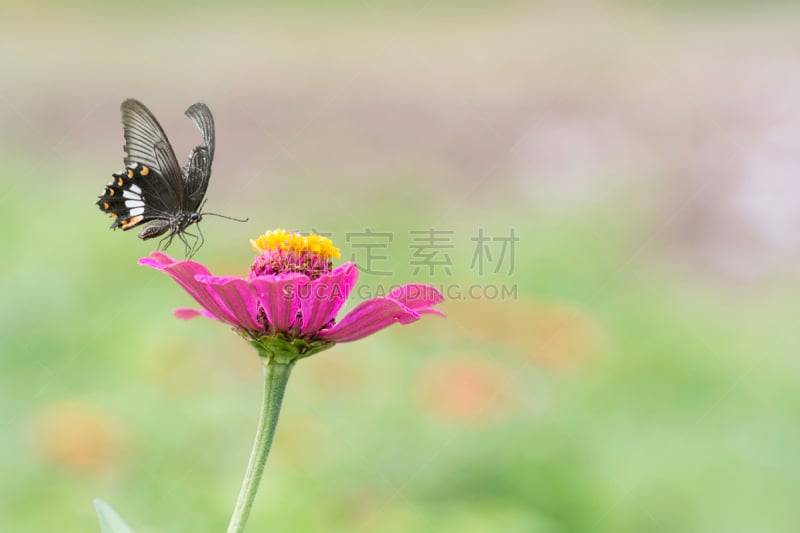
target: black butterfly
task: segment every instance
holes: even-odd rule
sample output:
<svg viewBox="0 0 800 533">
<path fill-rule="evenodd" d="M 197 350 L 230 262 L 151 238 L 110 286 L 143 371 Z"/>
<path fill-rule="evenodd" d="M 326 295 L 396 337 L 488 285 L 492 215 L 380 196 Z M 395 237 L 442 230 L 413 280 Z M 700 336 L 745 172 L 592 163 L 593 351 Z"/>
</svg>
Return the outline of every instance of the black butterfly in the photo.
<svg viewBox="0 0 800 533">
<path fill-rule="evenodd" d="M 184 112 L 195 124 L 203 136 L 203 143 L 193 148 L 186 167 L 180 168 L 173 150 L 163 130 L 154 116 L 142 103 L 134 99 L 127 99 L 121 105 L 125 144 L 125 171 L 115 174 L 97 203 L 100 209 L 115 219 L 110 228 L 121 228 L 126 231 L 143 223 L 153 221 L 138 234 L 144 240 L 166 235 L 159 243 L 159 249 L 168 247 L 176 235 L 184 242 L 187 257 L 191 257 L 203 244 L 204 239 L 198 225 L 199 237 L 186 231 L 189 226 L 200 222 L 203 216 L 201 212 L 211 173 L 215 142 L 214 120 L 206 104 L 196 102 Z M 186 235 L 195 239 L 191 246 Z"/>
</svg>

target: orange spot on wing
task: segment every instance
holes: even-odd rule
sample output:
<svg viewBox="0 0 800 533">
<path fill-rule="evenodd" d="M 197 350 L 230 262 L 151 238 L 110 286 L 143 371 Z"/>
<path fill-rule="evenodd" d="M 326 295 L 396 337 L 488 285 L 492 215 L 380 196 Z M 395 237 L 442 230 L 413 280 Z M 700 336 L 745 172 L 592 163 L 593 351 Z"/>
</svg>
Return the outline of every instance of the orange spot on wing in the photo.
<svg viewBox="0 0 800 533">
<path fill-rule="evenodd" d="M 126 219 L 121 222 L 121 227 L 124 229 L 134 226 L 143 220 L 143 215 L 139 215 L 134 217 Z"/>
<path fill-rule="evenodd" d="M 148 175 L 150 170 L 148 167 L 144 166 L 143 165 L 140 171 L 140 172 L 142 176 L 146 176 Z"/>
<path fill-rule="evenodd" d="M 127 172 L 127 177 L 129 178 L 133 178 L 133 171 L 129 169 Z"/>
</svg>

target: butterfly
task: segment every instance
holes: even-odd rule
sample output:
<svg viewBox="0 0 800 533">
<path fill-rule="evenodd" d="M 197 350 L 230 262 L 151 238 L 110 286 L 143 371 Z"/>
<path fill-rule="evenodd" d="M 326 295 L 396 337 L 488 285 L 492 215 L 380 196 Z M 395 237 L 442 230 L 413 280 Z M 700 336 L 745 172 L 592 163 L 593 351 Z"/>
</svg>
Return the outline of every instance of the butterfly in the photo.
<svg viewBox="0 0 800 533">
<path fill-rule="evenodd" d="M 139 238 L 146 240 L 165 235 L 159 243 L 158 249 L 167 249 L 176 235 L 184 244 L 188 259 L 205 243 L 199 224 L 203 217 L 201 212 L 210 178 L 215 146 L 215 133 L 213 115 L 204 103 L 194 103 L 185 112 L 202 134 L 202 142 L 191 151 L 187 165 L 180 167 L 168 138 L 155 117 L 144 104 L 134 99 L 127 99 L 121 104 L 122 120 L 124 134 L 125 170 L 115 174 L 96 204 L 113 218 L 112 229 L 120 228 L 126 231 L 151 221 L 139 234 Z M 193 224 L 197 224 L 198 236 L 186 231 Z M 191 245 L 187 236 L 195 239 Z"/>
</svg>

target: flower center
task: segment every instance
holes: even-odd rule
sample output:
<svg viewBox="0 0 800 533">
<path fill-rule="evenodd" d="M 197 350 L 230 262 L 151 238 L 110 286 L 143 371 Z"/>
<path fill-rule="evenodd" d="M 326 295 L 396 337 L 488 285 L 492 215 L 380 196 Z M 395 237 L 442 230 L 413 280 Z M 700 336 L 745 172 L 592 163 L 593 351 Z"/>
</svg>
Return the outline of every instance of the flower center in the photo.
<svg viewBox="0 0 800 533">
<path fill-rule="evenodd" d="M 312 233 L 304 235 L 279 229 L 267 232 L 256 239 L 250 241 L 253 248 L 259 254 L 250 268 L 250 277 L 298 272 L 308 275 L 312 280 L 333 269 L 332 258 L 340 258 L 340 252 L 328 238 Z"/>
</svg>

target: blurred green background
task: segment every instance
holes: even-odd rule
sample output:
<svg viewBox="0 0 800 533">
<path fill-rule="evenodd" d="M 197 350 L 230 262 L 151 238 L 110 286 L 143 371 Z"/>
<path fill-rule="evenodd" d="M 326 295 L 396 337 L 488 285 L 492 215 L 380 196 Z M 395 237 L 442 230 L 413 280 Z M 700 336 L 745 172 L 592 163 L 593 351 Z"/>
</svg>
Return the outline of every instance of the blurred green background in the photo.
<svg viewBox="0 0 800 533">
<path fill-rule="evenodd" d="M 156 113 L 181 159 L 200 138 L 182 111 L 200 99 L 212 108 L 217 122 L 217 150 L 207 210 L 251 219 L 243 224 L 208 217 L 202 224 L 208 242 L 196 257 L 218 274 L 245 274 L 252 256 L 247 240 L 274 227 L 331 232 L 346 259 L 364 260 L 348 233 L 387 232 L 395 237 L 374 267 L 392 276 L 361 275 L 366 291 L 409 281 L 433 283 L 447 290 L 446 320 L 431 316 L 299 362 L 292 376 L 276 440 L 250 523 L 250 531 L 473 532 L 796 532 L 800 483 L 800 370 L 796 310 L 800 240 L 800 8 L 790 2 L 320 2 L 3 4 L 0 19 L 0 280 L 0 532 L 97 531 L 91 498 L 108 500 L 138 532 L 221 531 L 227 524 L 249 453 L 260 401 L 261 366 L 254 352 L 224 326 L 208 321 L 179 322 L 171 311 L 192 302 L 170 279 L 135 263 L 155 245 L 106 228 L 110 222 L 93 204 L 112 173 L 122 168 L 120 101 L 136 96 Z M 415 273 L 413 230 L 452 232 L 436 256 L 451 265 Z M 501 241 L 490 241 L 483 273 L 473 263 L 477 235 L 506 238 L 512 229 L 519 240 L 500 266 Z"/>
</svg>

